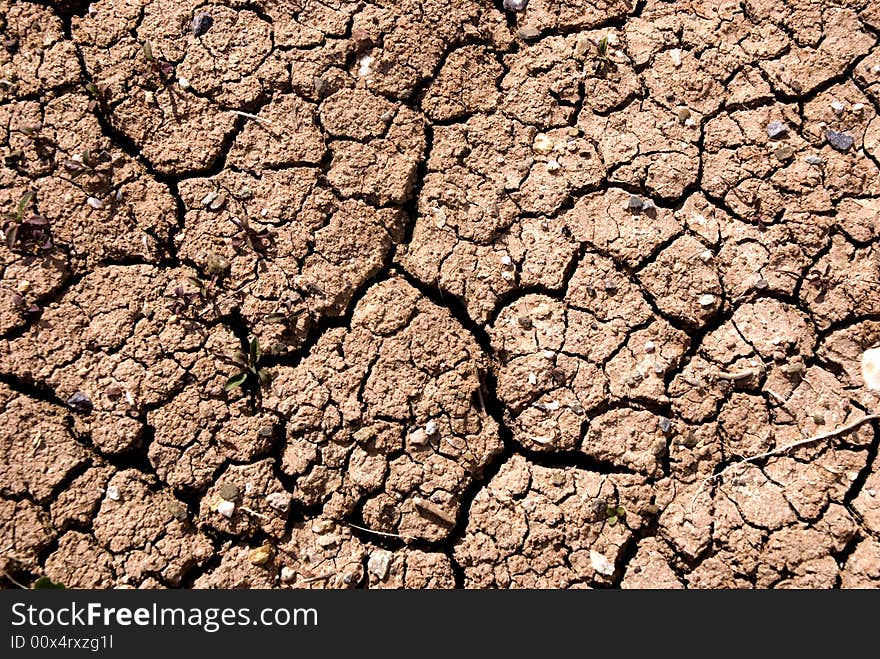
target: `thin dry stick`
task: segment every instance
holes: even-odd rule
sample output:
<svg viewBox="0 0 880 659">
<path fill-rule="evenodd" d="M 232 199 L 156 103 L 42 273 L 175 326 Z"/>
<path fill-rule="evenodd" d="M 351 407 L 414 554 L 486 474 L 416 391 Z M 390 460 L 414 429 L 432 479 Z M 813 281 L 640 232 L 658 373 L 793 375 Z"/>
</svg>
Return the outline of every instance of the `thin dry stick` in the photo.
<svg viewBox="0 0 880 659">
<path fill-rule="evenodd" d="M 880 419 L 880 414 L 867 415 L 839 428 L 791 443 L 766 452 L 745 458 L 728 466 L 721 471 L 708 477 L 701 482 L 687 510 L 692 510 L 697 499 L 708 484 L 724 475 L 728 471 L 748 463 L 752 463 L 771 456 L 784 453 L 792 449 L 844 434 L 859 427 L 867 422 Z"/>
<path fill-rule="evenodd" d="M 406 540 L 415 540 L 416 538 L 412 536 L 391 533 L 387 532 L 383 532 L 371 529 L 370 528 L 350 523 L 346 523 L 349 527 L 366 532 L 382 536 L 398 538 Z"/>
<path fill-rule="evenodd" d="M 229 110 L 234 114 L 242 116 L 255 120 L 259 122 L 263 122 L 269 124 L 275 123 L 267 118 L 261 117 L 257 115 L 237 110 Z"/>
<path fill-rule="evenodd" d="M 29 588 L 13 578 L 9 572 L 4 570 L 2 574 L 8 580 L 12 583 L 20 588 L 25 590 L 29 590 Z"/>
</svg>

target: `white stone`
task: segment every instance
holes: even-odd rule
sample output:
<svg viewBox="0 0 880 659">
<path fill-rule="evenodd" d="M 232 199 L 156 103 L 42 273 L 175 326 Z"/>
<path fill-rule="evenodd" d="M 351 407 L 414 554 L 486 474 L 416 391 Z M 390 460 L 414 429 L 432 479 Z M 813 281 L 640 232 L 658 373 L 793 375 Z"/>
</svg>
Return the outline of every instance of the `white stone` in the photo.
<svg viewBox="0 0 880 659">
<path fill-rule="evenodd" d="M 109 499 L 114 501 L 118 501 L 121 497 L 118 487 L 114 485 L 107 486 L 106 494 Z"/>
<path fill-rule="evenodd" d="M 182 76 L 178 78 L 178 83 L 181 88 L 185 90 L 189 90 L 191 89 L 191 85 L 190 81 L 186 78 Z"/>
<path fill-rule="evenodd" d="M 295 580 L 296 576 L 296 572 L 290 567 L 284 566 L 281 570 L 280 576 L 281 582 L 287 584 L 291 583 Z"/>
<path fill-rule="evenodd" d="M 862 375 L 866 388 L 873 391 L 880 391 L 880 347 L 865 350 L 862 357 L 861 364 Z"/>
<path fill-rule="evenodd" d="M 235 503 L 230 501 L 225 501 L 225 500 L 218 503 L 215 509 L 217 513 L 227 518 L 232 518 L 235 508 Z"/>
<path fill-rule="evenodd" d="M 700 296 L 699 301 L 700 306 L 706 308 L 710 307 L 714 305 L 716 301 L 716 297 L 711 294 L 704 294 Z"/>
<path fill-rule="evenodd" d="M 282 512 L 286 512 L 289 507 L 291 498 L 289 494 L 282 492 L 275 492 L 266 496 L 267 503 L 273 508 Z"/>
<path fill-rule="evenodd" d="M 370 554 L 368 562 L 368 571 L 380 580 L 384 580 L 388 574 L 391 557 L 390 552 L 383 550 L 376 550 Z"/>
<path fill-rule="evenodd" d="M 668 52 L 673 63 L 675 67 L 680 67 L 682 63 L 682 51 L 679 49 L 673 49 Z"/>
<path fill-rule="evenodd" d="M 590 552 L 590 560 L 592 568 L 598 573 L 605 576 L 611 576 L 614 572 L 614 566 L 604 555 L 592 550 Z"/>
<path fill-rule="evenodd" d="M 363 78 L 369 77 L 372 73 L 371 66 L 375 60 L 375 58 L 369 55 L 362 58 L 359 63 L 358 75 Z"/>
<path fill-rule="evenodd" d="M 556 172 L 560 169 L 560 165 L 558 161 L 554 159 L 550 159 L 546 164 L 546 168 L 548 172 L 552 173 Z"/>
<path fill-rule="evenodd" d="M 844 110 L 844 108 L 843 104 L 838 101 L 835 101 L 830 104 L 831 109 L 837 114 L 841 114 Z"/>
<path fill-rule="evenodd" d="M 437 430 L 437 425 L 435 421 L 431 420 L 426 423 L 425 428 L 425 434 L 428 436 L 432 436 L 436 434 Z"/>
<path fill-rule="evenodd" d="M 534 139 L 532 147 L 535 152 L 542 154 L 550 153 L 553 149 L 553 143 L 550 137 L 543 133 L 537 133 Z"/>
</svg>

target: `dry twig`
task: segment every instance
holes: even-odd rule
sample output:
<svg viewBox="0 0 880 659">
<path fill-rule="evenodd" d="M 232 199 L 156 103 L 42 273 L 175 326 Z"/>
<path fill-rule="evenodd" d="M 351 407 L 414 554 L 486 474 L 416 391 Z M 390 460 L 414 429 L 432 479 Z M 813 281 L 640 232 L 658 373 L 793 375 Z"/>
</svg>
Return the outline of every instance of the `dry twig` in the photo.
<svg viewBox="0 0 880 659">
<path fill-rule="evenodd" d="M 729 471 L 748 463 L 752 463 L 765 458 L 784 453 L 793 449 L 844 434 L 859 427 L 865 423 L 880 419 L 880 414 L 871 414 L 860 418 L 842 427 L 788 444 L 759 454 L 748 457 L 729 465 L 719 472 L 708 477 L 702 481 L 688 507 L 688 511 L 692 510 L 698 498 L 708 484 L 722 476 Z"/>
</svg>

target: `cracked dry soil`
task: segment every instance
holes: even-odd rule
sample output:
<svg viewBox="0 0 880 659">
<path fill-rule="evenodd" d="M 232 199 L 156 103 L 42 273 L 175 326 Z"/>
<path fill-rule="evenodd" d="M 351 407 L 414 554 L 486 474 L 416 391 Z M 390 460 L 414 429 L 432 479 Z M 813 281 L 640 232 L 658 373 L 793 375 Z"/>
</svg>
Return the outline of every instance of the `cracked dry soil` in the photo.
<svg viewBox="0 0 880 659">
<path fill-rule="evenodd" d="M 862 382 L 860 355 L 880 342 L 880 4 L 874 1 L 530 0 L 520 12 L 486 0 L 55 0 L 0 0 L 0 201 L 5 239 L 0 247 L 0 562 L 5 587 L 47 576 L 70 587 L 203 588 L 573 587 L 676 588 L 880 586 L 880 429 L 878 422 L 720 473 L 738 460 L 831 430 L 880 410 L 880 397 Z"/>
</svg>

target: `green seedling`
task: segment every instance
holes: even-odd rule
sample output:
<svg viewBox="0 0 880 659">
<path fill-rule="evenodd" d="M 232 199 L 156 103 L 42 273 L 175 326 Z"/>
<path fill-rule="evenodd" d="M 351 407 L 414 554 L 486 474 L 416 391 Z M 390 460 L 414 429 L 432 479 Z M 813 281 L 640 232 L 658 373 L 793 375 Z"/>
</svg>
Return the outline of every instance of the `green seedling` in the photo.
<svg viewBox="0 0 880 659">
<path fill-rule="evenodd" d="M 32 589 L 37 590 L 47 589 L 48 590 L 62 590 L 67 588 L 63 583 L 53 581 L 52 579 L 47 576 L 41 576 L 35 580 L 32 586 Z"/>
<path fill-rule="evenodd" d="M 275 234 L 270 230 L 265 228 L 257 230 L 249 223 L 246 217 L 231 217 L 230 221 L 238 228 L 238 232 L 232 237 L 232 244 L 235 249 L 240 252 L 246 247 L 262 258 L 266 258 L 275 245 Z"/>
<path fill-rule="evenodd" d="M 85 89 L 92 97 L 87 106 L 89 111 L 93 112 L 96 108 L 100 108 L 101 110 L 106 112 L 109 108 L 109 102 L 111 95 L 110 86 L 106 84 L 100 85 L 90 82 L 85 85 Z"/>
<path fill-rule="evenodd" d="M 76 183 L 83 177 L 87 175 L 93 177 L 95 193 L 99 196 L 105 195 L 111 190 L 113 174 L 113 161 L 110 153 L 104 150 L 93 152 L 89 150 L 85 150 L 77 157 L 65 160 L 62 164 L 64 168 L 70 175 L 70 182 Z"/>
<path fill-rule="evenodd" d="M 250 340 L 248 354 L 238 351 L 232 357 L 232 361 L 240 370 L 226 381 L 225 388 L 228 392 L 237 388 L 249 385 L 257 387 L 268 385 L 270 378 L 268 371 L 260 367 L 262 353 L 256 338 Z"/>
<path fill-rule="evenodd" d="M 600 40 L 596 46 L 596 52 L 594 56 L 595 64 L 595 74 L 600 77 L 615 67 L 614 64 L 609 55 L 608 50 L 608 37 L 606 36 Z"/>
<path fill-rule="evenodd" d="M 617 507 L 608 506 L 605 511 L 606 521 L 610 526 L 615 526 L 619 521 L 623 521 L 626 516 L 626 509 L 622 506 L 615 506 Z"/>
<path fill-rule="evenodd" d="M 4 213 L 3 231 L 8 249 L 28 254 L 37 254 L 48 251 L 53 247 L 48 228 L 48 220 L 44 217 L 29 210 L 35 195 L 33 191 L 28 191 L 23 194 L 13 212 Z"/>
</svg>

